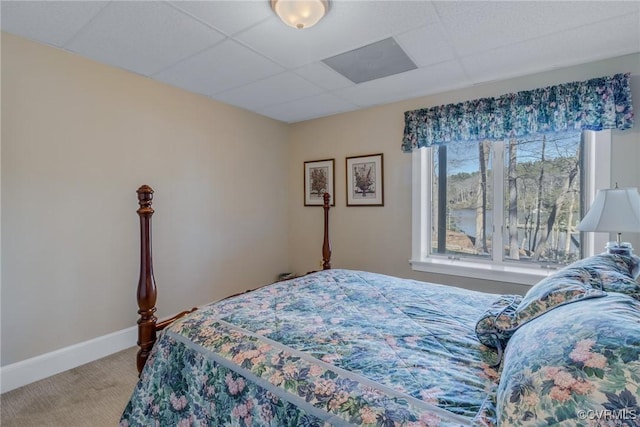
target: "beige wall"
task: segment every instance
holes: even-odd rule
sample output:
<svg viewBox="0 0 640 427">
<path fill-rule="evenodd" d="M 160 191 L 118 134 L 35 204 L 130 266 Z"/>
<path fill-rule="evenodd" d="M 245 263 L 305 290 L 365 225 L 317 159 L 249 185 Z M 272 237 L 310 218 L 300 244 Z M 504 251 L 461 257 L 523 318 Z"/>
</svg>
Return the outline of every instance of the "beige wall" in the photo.
<svg viewBox="0 0 640 427">
<path fill-rule="evenodd" d="M 331 158 L 336 158 L 336 206 L 331 212 L 331 229 L 334 267 L 364 270 L 497 292 L 525 292 L 529 287 L 471 279 L 422 273 L 412 271 L 408 262 L 411 256 L 411 155 L 402 153 L 400 148 L 403 132 L 405 111 L 530 89 L 628 71 L 635 75 L 632 84 L 636 101 L 636 115 L 640 121 L 640 55 L 632 55 L 616 59 L 529 76 L 416 99 L 295 124 L 291 128 L 291 153 L 290 184 L 292 196 L 289 200 L 291 265 L 298 273 L 319 267 L 322 226 L 320 208 L 303 206 L 303 161 Z M 346 207 L 345 192 L 345 156 L 384 153 L 384 207 Z M 622 186 L 640 187 L 639 165 L 640 161 L 640 125 L 630 131 L 613 131 L 613 166 L 612 179 Z M 640 241 L 637 234 L 624 236 L 640 250 Z M 314 237 L 302 239 L 296 237 L 302 235 Z"/>
<path fill-rule="evenodd" d="M 287 211 L 288 189 L 287 125 L 70 54 L 2 33 L 2 233 L 1 352 L 2 366 L 136 325 L 135 290 L 139 272 L 139 239 L 136 190 L 143 183 L 155 188 L 154 244 L 155 270 L 159 291 L 159 318 L 270 281 L 288 267 Z"/>
<path fill-rule="evenodd" d="M 135 189 L 144 182 L 155 188 L 154 255 L 159 294 L 159 318 L 272 280 L 276 274 L 290 269 L 300 273 L 319 268 L 322 233 L 322 208 L 303 206 L 303 161 L 336 158 L 336 206 L 331 212 L 334 267 L 354 268 L 499 292 L 520 292 L 527 290 L 505 284 L 412 272 L 409 265 L 411 242 L 411 156 L 400 152 L 404 111 L 625 71 L 640 75 L 638 55 L 406 101 L 289 126 L 113 68 L 2 33 L 2 142 L 1 171 L 2 201 L 1 362 L 3 366 L 129 327 L 136 323 L 135 287 L 138 279 L 138 224 Z M 385 207 L 345 207 L 345 156 L 384 152 Z M 614 132 L 613 177 L 622 186 L 640 186 L 640 132 L 637 125 L 633 131 Z M 640 101 L 640 76 L 633 79 L 634 98 Z M 634 246 L 640 248 L 639 236 L 630 236 Z"/>
</svg>

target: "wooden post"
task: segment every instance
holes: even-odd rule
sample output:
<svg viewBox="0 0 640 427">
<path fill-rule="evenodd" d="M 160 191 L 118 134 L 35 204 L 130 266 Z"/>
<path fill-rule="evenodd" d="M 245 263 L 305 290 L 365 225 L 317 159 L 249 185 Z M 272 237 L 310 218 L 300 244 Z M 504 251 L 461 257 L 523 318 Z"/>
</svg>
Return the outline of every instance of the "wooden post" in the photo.
<svg viewBox="0 0 640 427">
<path fill-rule="evenodd" d="M 153 191 L 149 186 L 143 185 L 137 191 L 140 208 L 137 210 L 140 220 L 141 254 L 140 274 L 137 291 L 138 312 L 141 318 L 137 321 L 138 327 L 138 341 L 137 343 L 140 348 L 137 354 L 137 368 L 140 375 L 142 370 L 156 339 L 156 323 L 157 319 L 155 316 L 157 291 L 153 271 L 151 247 L 151 218 L 154 212 L 152 207 Z"/>
<path fill-rule="evenodd" d="M 331 197 L 329 193 L 324 193 L 323 197 L 324 219 L 324 235 L 322 251 L 323 257 L 323 270 L 331 269 L 331 248 L 329 238 L 329 225 L 328 218 L 330 206 L 330 197 Z"/>
</svg>

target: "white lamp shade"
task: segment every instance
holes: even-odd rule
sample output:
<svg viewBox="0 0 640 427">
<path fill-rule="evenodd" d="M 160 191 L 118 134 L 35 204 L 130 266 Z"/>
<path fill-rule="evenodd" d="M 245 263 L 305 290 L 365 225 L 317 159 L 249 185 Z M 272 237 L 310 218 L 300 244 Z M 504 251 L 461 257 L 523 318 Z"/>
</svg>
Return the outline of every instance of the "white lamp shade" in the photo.
<svg viewBox="0 0 640 427">
<path fill-rule="evenodd" d="M 290 26 L 299 29 L 308 28 L 316 24 L 326 13 L 328 9 L 328 0 L 271 0 L 271 6 L 276 13 L 281 19 L 285 23 Z"/>
<path fill-rule="evenodd" d="M 580 223 L 578 224 L 577 229 L 582 231 L 603 232 L 614 232 L 618 233 L 627 232 L 640 232 L 640 195 L 636 188 L 617 188 L 609 189 L 599 190 L 591 207 Z"/>
</svg>

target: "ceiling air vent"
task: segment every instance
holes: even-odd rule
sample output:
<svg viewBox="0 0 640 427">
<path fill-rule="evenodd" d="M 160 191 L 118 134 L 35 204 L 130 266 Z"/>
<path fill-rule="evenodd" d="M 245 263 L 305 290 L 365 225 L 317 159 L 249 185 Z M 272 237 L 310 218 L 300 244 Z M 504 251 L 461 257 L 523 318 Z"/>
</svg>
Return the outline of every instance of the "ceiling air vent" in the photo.
<svg viewBox="0 0 640 427">
<path fill-rule="evenodd" d="M 417 68 L 415 64 L 395 41 L 392 37 L 323 60 L 323 62 L 336 71 L 355 83 L 361 83 L 396 74 L 415 69 Z"/>
</svg>

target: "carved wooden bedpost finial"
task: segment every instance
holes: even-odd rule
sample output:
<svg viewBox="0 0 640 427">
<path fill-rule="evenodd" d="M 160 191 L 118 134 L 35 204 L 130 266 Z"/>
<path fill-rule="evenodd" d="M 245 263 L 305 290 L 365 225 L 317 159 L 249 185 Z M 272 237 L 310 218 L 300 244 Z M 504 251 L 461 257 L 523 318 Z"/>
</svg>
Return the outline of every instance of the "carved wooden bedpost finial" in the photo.
<svg viewBox="0 0 640 427">
<path fill-rule="evenodd" d="M 323 197 L 324 219 L 324 235 L 322 252 L 323 256 L 323 270 L 331 269 L 331 247 L 329 239 L 328 220 L 329 211 L 330 207 L 330 197 L 331 197 L 329 193 L 324 193 Z"/>
<path fill-rule="evenodd" d="M 151 187 L 143 184 L 137 191 L 140 208 L 137 211 L 140 218 L 141 254 L 140 274 L 137 292 L 137 299 L 140 317 L 138 321 L 138 344 L 140 348 L 137 354 L 137 364 L 138 372 L 141 372 L 156 339 L 156 323 L 157 319 L 154 314 L 156 310 L 155 306 L 156 302 L 157 291 L 153 271 L 151 248 L 151 217 L 154 212 L 152 207 L 153 191 Z"/>
</svg>

